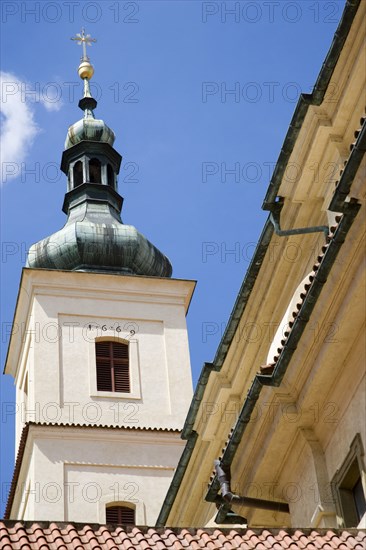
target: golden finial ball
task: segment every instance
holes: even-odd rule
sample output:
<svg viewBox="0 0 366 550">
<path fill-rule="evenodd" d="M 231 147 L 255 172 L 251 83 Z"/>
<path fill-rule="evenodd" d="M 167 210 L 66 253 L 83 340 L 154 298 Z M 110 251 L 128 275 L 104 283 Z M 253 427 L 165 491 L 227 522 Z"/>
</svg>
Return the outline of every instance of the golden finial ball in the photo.
<svg viewBox="0 0 366 550">
<path fill-rule="evenodd" d="M 78 69 L 78 73 L 80 78 L 83 79 L 88 78 L 86 79 L 91 79 L 94 73 L 94 69 L 92 65 L 87 61 L 83 61 L 79 66 Z"/>
</svg>

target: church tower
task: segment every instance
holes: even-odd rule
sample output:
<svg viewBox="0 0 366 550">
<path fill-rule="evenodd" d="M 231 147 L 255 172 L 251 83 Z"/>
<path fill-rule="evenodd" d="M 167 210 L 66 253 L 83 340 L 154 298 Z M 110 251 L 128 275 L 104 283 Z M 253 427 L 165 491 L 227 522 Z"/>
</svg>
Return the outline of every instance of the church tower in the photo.
<svg viewBox="0 0 366 550">
<path fill-rule="evenodd" d="M 170 261 L 134 227 L 123 224 L 120 216 L 123 200 L 117 190 L 117 179 L 122 158 L 114 148 L 114 133 L 103 121 L 95 118 L 96 100 L 91 96 L 89 83 L 94 71 L 86 54 L 86 46 L 93 40 L 82 31 L 76 38 L 84 49 L 78 72 L 84 84 L 84 94 L 79 103 L 84 117 L 69 128 L 60 167 L 67 177 L 67 189 L 63 206 L 68 219 L 62 229 L 32 246 L 22 275 L 5 370 L 15 378 L 17 404 L 16 437 L 17 458 L 6 514 L 9 519 L 126 523 L 154 525 L 184 445 L 179 435 L 191 400 L 192 386 L 186 323 L 185 318 L 195 285 L 192 281 L 173 279 Z"/>
</svg>

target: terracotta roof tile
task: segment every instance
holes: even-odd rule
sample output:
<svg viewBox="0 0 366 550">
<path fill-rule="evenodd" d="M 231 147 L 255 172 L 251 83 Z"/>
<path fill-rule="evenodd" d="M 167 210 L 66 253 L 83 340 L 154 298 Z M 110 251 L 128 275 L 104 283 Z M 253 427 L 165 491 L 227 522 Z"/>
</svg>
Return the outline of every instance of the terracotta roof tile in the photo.
<svg viewBox="0 0 366 550">
<path fill-rule="evenodd" d="M 305 548 L 309 550 L 330 550 L 337 549 L 348 550 L 352 549 L 363 550 L 366 546 L 366 531 L 354 529 L 350 530 L 272 529 L 183 529 L 124 526 L 51 522 L 23 522 L 11 520 L 0 521 L 0 550 L 36 550 L 45 549 L 54 550 L 58 549 L 103 550 L 229 550 L 237 548 L 243 550 L 265 550 L 269 549 L 280 550 Z"/>
<path fill-rule="evenodd" d="M 195 538 L 190 532 L 188 529 L 182 529 L 181 534 L 182 537 L 184 542 L 187 546 L 187 548 L 192 548 L 192 550 L 200 550 L 201 546 L 200 545 Z"/>
<path fill-rule="evenodd" d="M 286 550 L 291 549 L 291 547 L 293 547 L 294 542 L 290 535 L 285 531 L 284 530 L 280 530 L 278 534 L 274 536 L 274 537 L 278 544 L 280 544 L 281 548 L 282 548 Z"/>
<path fill-rule="evenodd" d="M 334 533 L 330 531 L 329 536 L 329 537 L 331 544 L 336 545 L 336 548 L 340 549 L 343 544 L 344 546 L 345 542 L 344 540 L 340 540 L 342 539 Z"/>
<path fill-rule="evenodd" d="M 102 543 L 101 541 L 102 546 L 108 550 L 118 550 L 118 547 L 115 542 L 111 534 L 106 526 L 101 526 L 100 530 L 100 536 Z"/>
<path fill-rule="evenodd" d="M 204 544 L 204 548 L 206 548 L 210 550 L 215 550 L 219 548 L 220 548 L 220 543 L 216 544 L 215 539 L 217 542 L 217 533 L 209 533 L 205 530 L 197 530 L 197 535 Z M 221 547 L 222 549 L 222 544 Z"/>
<path fill-rule="evenodd" d="M 156 547 L 156 550 L 165 550 L 166 548 L 166 546 L 164 542 L 161 538 L 159 534 L 153 529 L 149 529 L 148 533 L 154 543 L 154 550 Z"/>
<path fill-rule="evenodd" d="M 284 546 L 283 545 L 279 543 L 278 538 L 277 538 L 269 531 L 267 530 L 263 532 L 263 536 L 265 537 L 267 543 L 271 545 L 269 546 L 274 550 L 283 550 Z"/>
<path fill-rule="evenodd" d="M 233 542 L 230 536 L 226 536 L 221 532 L 219 531 L 217 535 L 217 540 L 220 545 L 222 545 L 218 547 L 227 550 L 231 550 L 234 548 L 233 546 Z M 235 548 L 237 548 L 236 544 L 235 547 Z"/>
</svg>

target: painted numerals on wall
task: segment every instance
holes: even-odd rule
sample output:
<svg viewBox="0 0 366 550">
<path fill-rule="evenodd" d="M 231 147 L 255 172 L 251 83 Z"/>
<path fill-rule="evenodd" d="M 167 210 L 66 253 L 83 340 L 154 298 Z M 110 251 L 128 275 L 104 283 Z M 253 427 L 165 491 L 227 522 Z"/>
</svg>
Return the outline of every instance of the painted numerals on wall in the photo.
<svg viewBox="0 0 366 550">
<path fill-rule="evenodd" d="M 133 337 L 137 333 L 139 328 L 137 324 L 133 322 L 129 322 L 122 324 L 117 323 L 119 322 L 102 324 L 92 322 L 88 324 L 88 331 L 95 331 L 103 333 L 108 331 L 112 331 L 116 333 L 126 339 Z"/>
</svg>

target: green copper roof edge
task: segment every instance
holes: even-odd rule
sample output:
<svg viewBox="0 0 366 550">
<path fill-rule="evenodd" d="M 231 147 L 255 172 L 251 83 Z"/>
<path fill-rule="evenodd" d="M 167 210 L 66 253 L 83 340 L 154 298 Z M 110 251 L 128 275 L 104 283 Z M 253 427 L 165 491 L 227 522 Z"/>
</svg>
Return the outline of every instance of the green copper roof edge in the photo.
<svg viewBox="0 0 366 550">
<path fill-rule="evenodd" d="M 273 225 L 268 218 L 263 229 L 258 243 L 235 302 L 225 330 L 220 342 L 214 359 L 212 363 L 204 363 L 192 400 L 182 432 L 182 438 L 187 439 L 192 431 L 195 420 L 209 377 L 212 371 L 219 371 L 221 368 L 237 328 L 250 296 L 263 261 L 273 233 Z"/>
<path fill-rule="evenodd" d="M 176 468 L 166 496 L 159 514 L 155 527 L 164 527 L 171 507 L 174 502 L 182 481 L 185 472 L 193 451 L 198 435 L 195 431 L 191 431 L 184 449 L 178 464 Z"/>
<path fill-rule="evenodd" d="M 357 11 L 362 0 L 347 0 L 341 19 L 334 36 L 332 43 L 324 61 L 313 90 L 311 94 L 301 94 L 292 117 L 289 127 L 264 200 L 262 207 L 265 210 L 270 210 L 275 200 L 297 138 L 310 105 L 314 105 L 318 106 L 322 103 L 337 62 Z"/>
<path fill-rule="evenodd" d="M 344 202 L 350 191 L 354 177 L 362 161 L 366 148 L 366 122 L 364 122 L 359 135 L 351 152 L 350 156 L 344 169 L 335 192 L 330 202 L 329 209 L 336 212 L 342 212 Z"/>
<path fill-rule="evenodd" d="M 221 463 L 226 466 L 230 466 L 246 429 L 263 386 L 266 385 L 279 387 L 299 341 L 314 309 L 318 298 L 332 268 L 339 251 L 352 224 L 360 208 L 360 204 L 355 200 L 345 205 L 344 215 L 316 273 L 311 288 L 305 298 L 298 317 L 295 320 L 287 341 L 278 360 L 274 371 L 271 376 L 256 375 L 249 390 L 240 412 L 229 441 L 221 458 Z M 220 487 L 216 474 L 210 485 L 205 498 L 208 502 L 213 502 Z M 265 378 L 269 381 L 264 383 Z"/>
<path fill-rule="evenodd" d="M 187 439 L 192 431 L 198 410 L 211 372 L 220 370 L 224 361 L 227 352 L 235 333 L 240 320 L 249 298 L 259 272 L 273 233 L 273 225 L 268 218 L 263 229 L 251 261 L 238 294 L 225 330 L 220 342 L 214 359 L 212 363 L 205 362 L 202 369 L 192 400 L 182 432 L 182 438 Z"/>
<path fill-rule="evenodd" d="M 212 371 L 216 371 L 220 370 L 211 363 L 205 362 L 201 371 L 190 406 L 181 435 L 182 439 L 188 439 L 193 431 L 193 427 L 200 404 L 208 381 L 210 375 Z"/>
<path fill-rule="evenodd" d="M 189 440 L 184 451 L 184 464 L 180 460 L 174 475 L 174 490 L 172 481 L 158 518 L 157 526 L 164 525 L 176 496 L 197 439 L 197 434 L 192 430 L 200 404 L 211 372 L 220 370 L 249 297 L 255 281 L 251 280 L 256 268 L 258 273 L 273 233 L 273 226 L 268 217 L 265 224 L 256 249 L 235 303 L 225 331 L 217 350 L 213 364 L 205 363 L 198 382 L 182 432 L 182 438 L 187 439 L 195 434 L 194 441 Z M 275 202 L 278 189 L 299 132 L 310 104 L 321 104 L 331 77 L 361 0 L 348 0 L 334 38 L 316 82 L 312 94 L 301 94 L 293 116 L 264 201 L 262 207 L 265 211 L 280 207 Z M 265 246 L 259 267 L 255 265 L 260 246 Z M 242 300 L 245 294 L 247 299 Z"/>
<path fill-rule="evenodd" d="M 354 198 L 350 202 L 339 204 L 344 196 L 344 189 L 347 188 L 347 195 L 351 188 L 350 176 L 354 176 L 361 163 L 363 156 L 358 148 L 354 147 L 347 163 L 348 171 L 344 170 L 331 201 L 330 210 L 332 210 L 332 204 L 336 205 L 336 211 L 343 212 L 344 216 L 316 274 L 313 285 L 306 297 L 299 316 L 295 319 L 294 324 L 272 376 L 256 376 L 249 391 L 231 435 L 230 440 L 222 458 L 223 465 L 230 466 L 243 435 L 261 390 L 257 394 L 258 384 L 265 385 L 279 386 L 284 376 L 290 361 L 317 301 L 338 253 L 353 222 L 360 208 L 360 204 Z M 206 496 L 206 500 L 212 501 L 219 490 L 219 484 L 215 475 Z M 361 149 L 364 144 L 365 137 L 364 126 L 357 141 Z M 321 279 L 323 275 L 327 275 L 325 279 Z M 251 397 L 257 395 L 255 400 Z"/>
<path fill-rule="evenodd" d="M 268 217 L 252 260 L 245 277 L 232 311 L 227 327 L 220 343 L 213 363 L 205 363 L 201 372 L 188 414 L 182 432 L 182 439 L 188 439 L 193 432 L 193 427 L 200 404 L 211 372 L 220 370 L 228 349 L 230 345 L 256 279 L 256 274 L 253 280 L 253 278 L 256 268 L 259 273 L 265 253 L 273 233 L 273 226 Z M 349 189 L 349 173 L 353 174 L 360 165 L 362 158 L 359 154 L 358 150 L 354 148 L 347 163 L 348 171 L 344 171 L 334 195 L 333 200 L 338 204 L 345 185 L 343 182 L 346 181 Z M 253 402 L 249 396 L 247 407 L 244 411 L 244 404 L 240 414 L 241 416 L 254 410 L 248 408 L 248 404 Z M 254 384 L 256 385 L 259 380 L 256 376 L 248 395 L 251 396 L 255 391 Z M 292 330 L 287 343 L 288 350 L 294 340 L 293 331 Z M 184 469 L 179 468 L 180 482 L 182 479 L 187 465 L 189 461 L 186 461 L 186 465 Z M 165 511 L 165 515 L 163 515 L 164 504 L 161 513 L 164 522 L 168 515 L 170 508 Z M 344 207 L 336 209 L 342 211 L 349 209 L 349 204 L 345 203 Z M 300 318 L 303 322 L 303 314 L 294 322 L 300 324 Z M 173 503 L 178 490 L 176 488 L 174 497 L 170 504 Z M 189 446 L 192 454 L 194 448 L 194 444 Z M 353 213 L 352 222 L 358 210 Z M 305 327 L 305 324 L 301 331 L 301 335 Z M 282 366 L 281 369 L 275 372 L 282 372 Z M 285 372 L 284 369 L 281 380 Z M 360 135 L 360 144 L 362 139 Z M 268 236 L 267 231 L 271 234 Z M 234 435 L 233 441 L 236 439 Z M 243 300 L 244 295 L 246 299 Z"/>
<path fill-rule="evenodd" d="M 269 216 L 265 223 L 254 253 L 235 302 L 226 327 L 213 361 L 214 365 L 220 370 L 223 364 L 245 308 L 249 299 L 259 273 L 274 231 L 273 225 Z M 276 204 L 276 209 L 282 208 L 283 204 Z"/>
<path fill-rule="evenodd" d="M 225 331 L 220 343 L 213 363 L 204 363 L 191 403 L 190 407 L 182 432 L 181 437 L 188 440 L 182 455 L 179 461 L 159 515 L 156 526 L 163 526 L 167 520 L 171 507 L 174 502 L 194 448 L 198 435 L 193 429 L 196 418 L 211 372 L 220 370 L 227 352 L 253 288 L 274 231 L 273 226 L 268 216 L 263 229 L 262 233 L 240 289 Z"/>
</svg>

